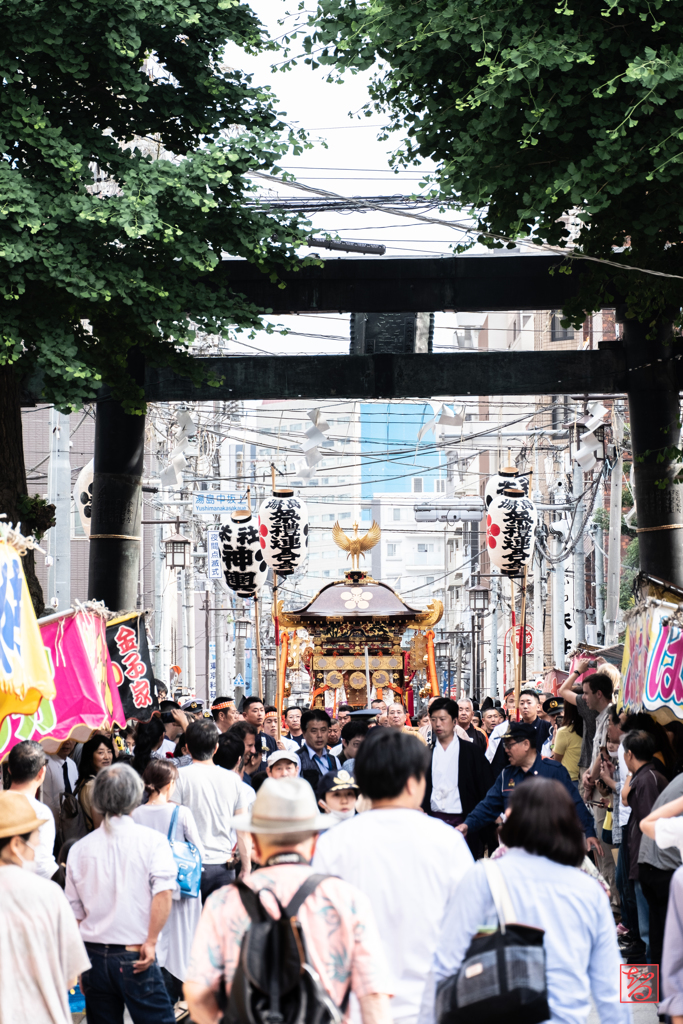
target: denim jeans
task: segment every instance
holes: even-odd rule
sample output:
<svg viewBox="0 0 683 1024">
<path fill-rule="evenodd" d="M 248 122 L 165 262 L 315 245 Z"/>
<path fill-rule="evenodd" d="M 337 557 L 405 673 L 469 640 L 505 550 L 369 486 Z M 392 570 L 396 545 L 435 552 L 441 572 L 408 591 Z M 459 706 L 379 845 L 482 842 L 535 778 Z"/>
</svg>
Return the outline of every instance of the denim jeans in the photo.
<svg viewBox="0 0 683 1024">
<path fill-rule="evenodd" d="M 133 973 L 133 963 L 139 959 L 139 953 L 125 950 L 124 946 L 86 943 L 86 947 L 92 966 L 90 970 L 84 972 L 81 983 L 86 1003 L 86 1015 L 88 1024 L 123 1024 L 124 1006 L 128 1009 L 134 1024 L 175 1024 L 175 1014 L 162 977 L 160 967 L 156 962 L 144 972 Z"/>
<path fill-rule="evenodd" d="M 649 906 L 640 882 L 636 880 L 634 885 L 638 917 L 638 926 L 641 939 L 646 948 L 646 962 L 650 964 L 649 921 Z"/>
<path fill-rule="evenodd" d="M 629 929 L 635 939 L 639 939 L 637 908 L 633 886 L 629 879 L 629 855 L 627 837 L 624 829 L 622 842 L 619 849 L 616 871 L 616 882 L 621 900 L 621 915 L 624 926 Z"/>
</svg>

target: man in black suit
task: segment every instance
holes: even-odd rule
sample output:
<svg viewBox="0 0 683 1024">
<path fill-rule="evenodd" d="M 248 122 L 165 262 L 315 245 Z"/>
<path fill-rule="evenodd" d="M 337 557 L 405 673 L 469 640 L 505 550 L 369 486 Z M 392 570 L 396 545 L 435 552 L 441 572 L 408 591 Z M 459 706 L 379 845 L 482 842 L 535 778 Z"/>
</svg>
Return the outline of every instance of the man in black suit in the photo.
<svg viewBox="0 0 683 1024">
<path fill-rule="evenodd" d="M 422 806 L 426 813 L 440 819 L 454 827 L 462 823 L 470 812 L 483 799 L 493 781 L 491 768 L 478 744 L 459 738 L 455 730 L 459 707 L 455 701 L 445 697 L 434 700 L 429 709 L 433 737 L 430 764 L 427 774 L 425 796 Z M 483 847 L 482 837 L 477 834 L 466 837 L 473 856 L 478 857 L 482 855 Z"/>
<path fill-rule="evenodd" d="M 324 710 L 320 709 L 307 710 L 302 716 L 301 722 L 303 741 L 299 749 L 302 775 L 306 778 L 309 771 L 316 771 L 322 776 L 341 767 L 338 758 L 327 750 L 330 718 Z"/>
</svg>

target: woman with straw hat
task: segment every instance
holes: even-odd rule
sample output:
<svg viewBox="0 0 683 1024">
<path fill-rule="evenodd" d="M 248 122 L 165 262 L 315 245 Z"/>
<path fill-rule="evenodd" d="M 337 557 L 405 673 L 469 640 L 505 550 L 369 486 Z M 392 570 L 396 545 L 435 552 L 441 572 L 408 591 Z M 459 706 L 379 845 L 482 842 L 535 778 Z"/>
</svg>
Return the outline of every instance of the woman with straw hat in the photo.
<svg viewBox="0 0 683 1024">
<path fill-rule="evenodd" d="M 39 842 L 38 830 L 46 819 L 40 819 L 26 797 L 21 792 L 0 792 L 0 963 L 0 1024 L 14 1024 L 21 1019 L 36 1024 L 70 1024 L 71 1018 L 68 1001 L 68 989 L 79 975 L 91 966 L 69 905 L 59 886 L 34 874 L 35 855 Z"/>
</svg>

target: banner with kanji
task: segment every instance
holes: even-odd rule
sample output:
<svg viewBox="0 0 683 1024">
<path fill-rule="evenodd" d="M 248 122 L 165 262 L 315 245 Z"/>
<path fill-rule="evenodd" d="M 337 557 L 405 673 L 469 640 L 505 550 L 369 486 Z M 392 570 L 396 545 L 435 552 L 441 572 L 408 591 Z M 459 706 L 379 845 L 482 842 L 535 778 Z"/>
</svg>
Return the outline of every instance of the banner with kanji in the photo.
<svg viewBox="0 0 683 1024">
<path fill-rule="evenodd" d="M 43 697 L 32 713 L 17 713 L 7 716 L 0 726 L 0 761 L 16 743 L 26 740 L 38 741 L 50 752 L 54 752 L 65 739 L 87 740 L 95 730 L 109 731 L 114 724 L 125 725 L 125 719 L 106 645 L 106 629 L 104 615 L 86 607 L 40 623 L 40 635 L 54 678 L 55 687 L 51 697 Z"/>
<path fill-rule="evenodd" d="M 7 541 L 0 540 L 0 724 L 10 715 L 30 715 L 36 712 L 42 700 L 54 698 L 55 688 L 52 667 L 44 647 L 24 574 L 21 556 Z"/>
<path fill-rule="evenodd" d="M 683 624 L 677 615 L 675 605 L 649 603 L 628 613 L 622 667 L 621 704 L 630 711 L 666 712 L 662 721 L 673 716 L 683 720 Z"/>
<path fill-rule="evenodd" d="M 133 613 L 110 621 L 107 626 L 107 644 L 120 697 L 126 719 L 133 719 L 147 722 L 158 705 L 153 673 L 148 647 L 143 614 Z"/>
</svg>

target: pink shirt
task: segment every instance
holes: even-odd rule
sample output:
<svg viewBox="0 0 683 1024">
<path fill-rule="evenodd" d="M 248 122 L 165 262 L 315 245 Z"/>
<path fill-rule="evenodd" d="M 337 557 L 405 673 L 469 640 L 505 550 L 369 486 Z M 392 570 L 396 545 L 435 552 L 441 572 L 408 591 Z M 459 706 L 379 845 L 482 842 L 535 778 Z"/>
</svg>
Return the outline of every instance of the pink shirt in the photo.
<svg viewBox="0 0 683 1024">
<path fill-rule="evenodd" d="M 297 915 L 305 938 L 308 958 L 335 1004 L 341 1006 L 349 986 L 357 998 L 376 993 L 393 994 L 391 976 L 368 898 L 353 886 L 335 877 L 331 877 L 320 883 L 302 905 Z M 213 893 L 206 902 L 194 940 L 186 979 L 216 991 L 223 976 L 228 994 L 238 962 L 242 939 L 250 920 L 236 887 L 226 886 Z M 284 907 L 313 870 L 305 864 L 281 864 L 257 870 L 245 880 L 255 892 L 265 888 L 273 890 Z M 262 900 L 273 917 L 278 917 L 277 905 L 267 895 Z"/>
</svg>

